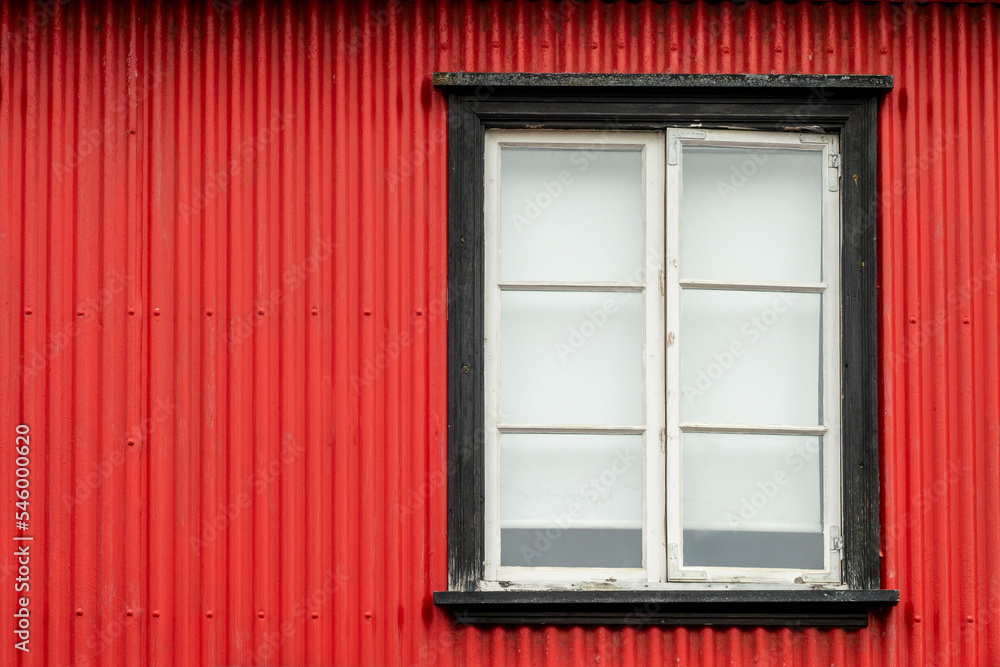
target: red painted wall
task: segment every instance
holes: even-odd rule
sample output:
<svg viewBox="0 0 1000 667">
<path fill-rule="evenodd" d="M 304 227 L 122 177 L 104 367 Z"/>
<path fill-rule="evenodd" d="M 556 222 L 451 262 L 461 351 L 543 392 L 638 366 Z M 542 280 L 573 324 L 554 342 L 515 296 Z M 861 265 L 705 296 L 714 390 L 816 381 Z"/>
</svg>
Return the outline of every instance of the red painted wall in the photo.
<svg viewBox="0 0 1000 667">
<path fill-rule="evenodd" d="M 32 665 L 269 665 L 676 664 L 999 665 L 1000 657 L 1000 513 L 998 245 L 1000 7 L 962 4 L 707 3 L 665 4 L 510 2 L 342 4 L 219 0 L 198 4 L 0 0 L 0 530 L 0 663 Z M 880 240 L 884 585 L 901 589 L 901 605 L 862 631 L 694 629 L 482 629 L 457 626 L 431 603 L 431 592 L 446 587 L 446 103 L 428 80 L 434 70 L 505 71 L 871 73 L 896 75 L 896 89 L 883 101 L 880 125 Z M 31 534 L 31 653 L 14 655 L 15 534 Z M 29 531 L 15 530 L 15 425 L 31 425 Z"/>
</svg>

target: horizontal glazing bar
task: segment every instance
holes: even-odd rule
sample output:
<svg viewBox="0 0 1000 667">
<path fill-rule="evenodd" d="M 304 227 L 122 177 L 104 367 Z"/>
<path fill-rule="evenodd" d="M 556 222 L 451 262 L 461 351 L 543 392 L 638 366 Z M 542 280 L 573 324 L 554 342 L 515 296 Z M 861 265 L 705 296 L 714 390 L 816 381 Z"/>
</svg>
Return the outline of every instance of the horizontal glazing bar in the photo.
<svg viewBox="0 0 1000 667">
<path fill-rule="evenodd" d="M 498 286 L 501 290 L 516 291 L 552 291 L 607 292 L 640 292 L 645 288 L 645 283 L 631 282 L 580 282 L 510 281 L 499 281 Z"/>
<path fill-rule="evenodd" d="M 543 433 L 566 434 L 586 434 L 590 433 L 605 434 L 643 434 L 646 430 L 644 426 L 614 425 L 589 425 L 567 424 L 553 425 L 531 424 L 502 424 L 497 426 L 500 433 Z"/>
<path fill-rule="evenodd" d="M 694 289 L 717 290 L 750 291 L 766 291 L 812 293 L 823 293 L 826 289 L 826 283 L 798 282 L 742 281 L 683 279 L 678 282 L 682 288 Z"/>
<path fill-rule="evenodd" d="M 688 433 L 731 433 L 764 434 L 807 435 L 824 435 L 828 430 L 826 426 L 804 426 L 782 425 L 748 424 L 724 424 L 693 422 L 681 422 L 680 431 Z"/>
<path fill-rule="evenodd" d="M 559 518 L 541 518 L 539 519 L 501 519 L 500 524 L 501 529 L 544 529 L 548 528 L 569 529 L 627 529 L 634 530 L 643 528 L 641 519 L 633 520 L 623 519 L 619 520 L 607 519 L 573 518 L 561 524 Z"/>
</svg>

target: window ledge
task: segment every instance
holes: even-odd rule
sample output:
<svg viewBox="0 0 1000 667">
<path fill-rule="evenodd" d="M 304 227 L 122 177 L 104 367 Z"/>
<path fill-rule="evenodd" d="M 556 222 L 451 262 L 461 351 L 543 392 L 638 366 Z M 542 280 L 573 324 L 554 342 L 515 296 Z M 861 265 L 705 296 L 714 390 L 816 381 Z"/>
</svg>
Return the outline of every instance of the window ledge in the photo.
<svg viewBox="0 0 1000 667">
<path fill-rule="evenodd" d="M 615 625 L 720 625 L 862 628 L 868 626 L 870 609 L 895 606 L 899 600 L 899 590 L 751 590 L 617 591 L 447 591 L 434 593 L 434 603 L 451 611 L 460 623 L 501 625 L 508 624 Z"/>
</svg>

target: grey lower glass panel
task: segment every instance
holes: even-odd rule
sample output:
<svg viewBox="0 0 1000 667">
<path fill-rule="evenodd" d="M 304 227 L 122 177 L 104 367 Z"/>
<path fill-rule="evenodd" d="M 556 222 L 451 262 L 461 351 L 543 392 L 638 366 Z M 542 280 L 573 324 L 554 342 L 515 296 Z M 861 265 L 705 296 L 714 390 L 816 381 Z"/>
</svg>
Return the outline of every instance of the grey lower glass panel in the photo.
<svg viewBox="0 0 1000 667">
<path fill-rule="evenodd" d="M 558 528 L 542 529 L 519 529 L 501 529 L 501 565 L 516 567 L 596 567 L 637 568 L 642 567 L 642 529 L 562 529 Z"/>
<path fill-rule="evenodd" d="M 824 541 L 821 533 L 684 530 L 684 566 L 727 567 L 760 567 L 802 569 L 824 569 Z"/>
</svg>

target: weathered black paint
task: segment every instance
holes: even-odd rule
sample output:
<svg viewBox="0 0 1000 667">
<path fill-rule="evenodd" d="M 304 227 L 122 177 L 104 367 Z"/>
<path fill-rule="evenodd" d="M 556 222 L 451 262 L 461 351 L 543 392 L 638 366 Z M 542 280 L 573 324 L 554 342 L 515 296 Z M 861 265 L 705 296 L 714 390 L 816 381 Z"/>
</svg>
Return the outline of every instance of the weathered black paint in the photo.
<svg viewBox="0 0 1000 667">
<path fill-rule="evenodd" d="M 773 590 L 717 590 L 623 591 L 619 590 L 438 592 L 434 594 L 435 604 L 449 608 L 461 623 L 518 624 L 626 625 L 637 627 L 655 625 L 715 625 L 786 626 L 796 628 L 832 626 L 848 628 L 860 628 L 868 626 L 870 609 L 895 605 L 900 597 L 897 590 L 854 591 L 838 590 Z"/>
<path fill-rule="evenodd" d="M 887 92 L 893 88 L 893 77 L 884 75 L 814 75 L 792 74 L 629 74 L 607 73 L 506 73 L 440 72 L 433 75 L 433 86 L 458 89 L 495 88 L 513 89 L 523 87 L 537 89 L 542 87 L 613 88 L 689 88 L 762 89 L 793 88 L 859 89 L 866 92 Z"/>
<path fill-rule="evenodd" d="M 844 582 L 851 591 L 822 591 L 856 595 L 846 616 L 837 612 L 840 623 L 857 624 L 863 606 L 872 601 L 860 593 L 884 594 L 895 603 L 898 591 L 880 591 L 879 526 L 876 234 L 877 98 L 893 86 L 892 76 L 494 74 L 455 73 L 434 75 L 434 84 L 449 91 L 449 586 L 451 593 L 436 593 L 435 601 L 446 605 L 455 591 L 476 592 L 483 577 L 484 540 L 483 227 L 484 136 L 486 128 L 661 129 L 672 127 L 737 128 L 836 133 L 841 137 L 842 171 L 842 392 Z M 697 600 L 710 599 L 706 590 L 685 592 Z M 813 617 L 812 625 L 823 625 L 826 611 Z M 535 605 L 534 597 L 504 604 Z M 818 596 L 809 604 L 824 605 L 832 598 Z"/>
</svg>

